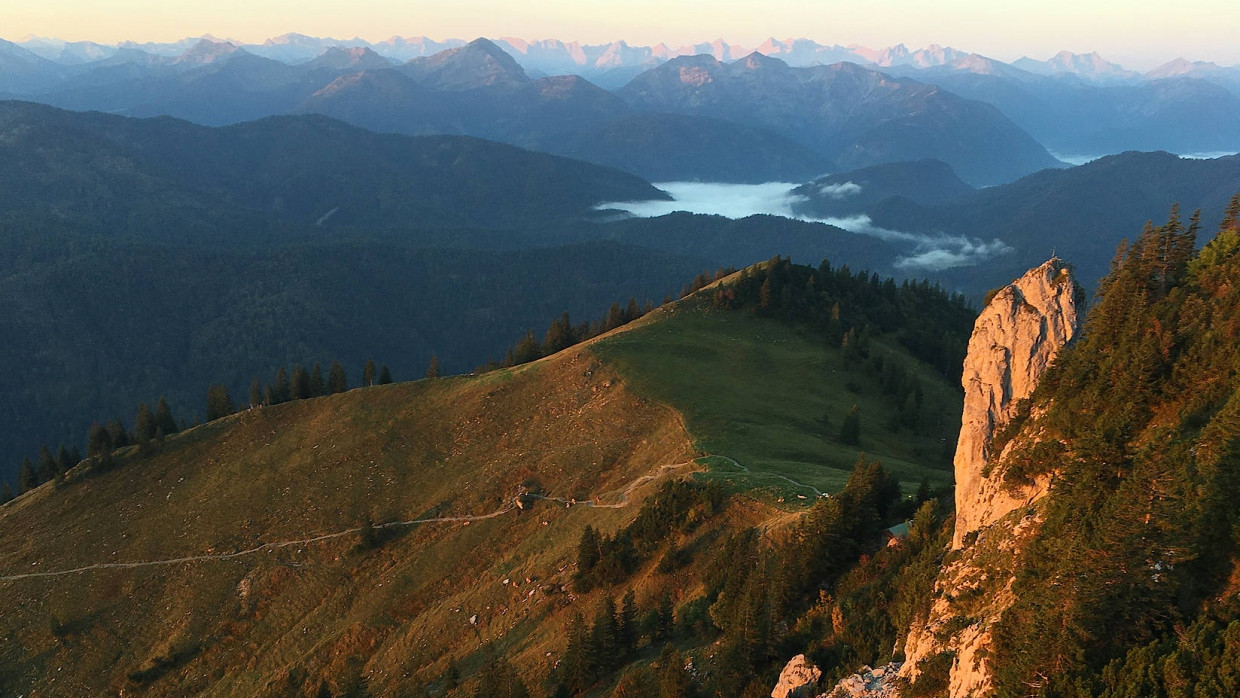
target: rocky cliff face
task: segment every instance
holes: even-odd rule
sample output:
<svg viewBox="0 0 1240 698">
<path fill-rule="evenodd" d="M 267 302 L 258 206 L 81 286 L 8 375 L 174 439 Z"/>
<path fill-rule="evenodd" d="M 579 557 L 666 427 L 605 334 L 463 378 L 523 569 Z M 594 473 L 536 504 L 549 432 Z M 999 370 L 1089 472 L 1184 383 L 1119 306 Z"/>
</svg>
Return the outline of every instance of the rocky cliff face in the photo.
<svg viewBox="0 0 1240 698">
<path fill-rule="evenodd" d="M 1079 290 L 1068 265 L 1053 258 L 994 294 L 975 322 L 961 378 L 965 394 L 961 431 L 954 460 L 956 487 L 956 515 L 951 562 L 940 572 L 929 617 L 909 630 L 901 676 L 915 681 L 922 663 L 944 654 L 952 657 L 949 690 L 953 698 L 989 695 L 991 685 L 990 648 L 992 627 L 1012 603 L 1011 586 L 1023 549 L 1022 540 L 1036 530 L 1041 521 L 1032 504 L 1046 493 L 1048 481 L 1042 478 L 1027 487 L 1013 488 L 1003 483 L 1002 453 L 994 453 L 994 436 L 1016 417 L 1059 352 L 1076 337 L 1082 315 L 1078 305 Z"/>
<path fill-rule="evenodd" d="M 964 366 L 962 382 L 965 393 L 962 427 L 954 459 L 956 518 L 953 549 L 960 549 L 965 536 L 991 524 L 1038 495 L 1044 489 L 1036 486 L 1019 492 L 1006 492 L 990 471 L 995 456 L 990 449 L 995 432 L 1018 414 L 1020 402 L 1030 396 L 1044 372 L 1062 348 L 1074 338 L 1079 328 L 1076 285 L 1065 262 L 1053 258 L 997 292 L 985 307 L 975 323 Z"/>
<path fill-rule="evenodd" d="M 854 698 L 886 698 L 900 695 L 901 687 L 918 680 L 924 665 L 950 662 L 949 694 L 954 698 L 989 695 L 991 688 L 991 668 L 988 663 L 992 628 L 1012 603 L 1011 586 L 1024 549 L 1023 540 L 1037 532 L 1040 520 L 1035 503 L 1047 492 L 1047 479 L 1015 489 L 1003 483 L 1002 453 L 994 453 L 994 436 L 1025 409 L 1022 405 L 1060 351 L 1075 338 L 1080 325 L 1079 289 L 1067 264 L 1053 258 L 995 293 L 976 320 L 961 378 L 965 392 L 962 427 L 955 456 L 956 513 L 952 552 L 937 581 L 929 617 L 915 621 L 905 642 L 905 662 L 862 673 L 842 681 L 830 695 L 845 695 Z"/>
</svg>

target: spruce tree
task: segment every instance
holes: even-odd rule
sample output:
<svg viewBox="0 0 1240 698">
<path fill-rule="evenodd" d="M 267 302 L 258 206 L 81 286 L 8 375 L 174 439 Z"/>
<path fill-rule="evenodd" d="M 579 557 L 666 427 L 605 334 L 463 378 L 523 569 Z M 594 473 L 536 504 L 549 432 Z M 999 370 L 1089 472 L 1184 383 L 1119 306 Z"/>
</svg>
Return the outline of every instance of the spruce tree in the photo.
<svg viewBox="0 0 1240 698">
<path fill-rule="evenodd" d="M 541 357 L 541 345 L 534 337 L 533 331 L 529 331 L 513 348 L 512 359 L 512 365 L 519 365 L 531 362 Z"/>
<path fill-rule="evenodd" d="M 313 366 L 310 376 L 310 393 L 312 397 L 318 397 L 326 394 L 326 386 L 322 369 L 317 361 Z"/>
<path fill-rule="evenodd" d="M 7 480 L 0 483 L 0 503 L 8 502 L 13 499 L 13 492 Z"/>
<path fill-rule="evenodd" d="M 380 369 L 379 376 L 376 382 L 380 385 L 384 385 L 391 384 L 393 381 L 390 369 L 386 364 L 383 364 Z"/>
<path fill-rule="evenodd" d="M 624 595 L 617 619 L 617 626 L 618 642 L 623 656 L 631 655 L 636 649 L 638 635 L 636 598 L 633 589 L 629 589 Z"/>
<path fill-rule="evenodd" d="M 165 398 L 161 396 L 158 401 L 156 406 L 154 415 L 157 429 L 162 432 L 166 437 L 179 432 L 179 427 L 171 412 L 170 408 Z"/>
<path fill-rule="evenodd" d="M 439 362 L 437 356 L 433 354 L 431 358 L 427 369 L 426 376 L 428 378 L 438 378 L 440 375 L 440 371 Z"/>
<path fill-rule="evenodd" d="M 582 534 L 577 549 L 577 562 L 578 574 L 589 573 L 600 560 L 600 541 L 596 531 L 591 525 L 587 525 Z"/>
<path fill-rule="evenodd" d="M 286 368 L 282 366 L 277 373 L 274 385 L 272 387 L 271 392 L 272 404 L 278 404 L 286 402 L 291 399 L 291 385 Z"/>
<path fill-rule="evenodd" d="M 602 333 L 621 326 L 625 323 L 624 311 L 618 303 L 613 303 L 610 307 L 607 315 L 602 327 Z"/>
<path fill-rule="evenodd" d="M 638 303 L 634 297 L 630 297 L 625 310 L 625 323 L 638 319 L 642 315 Z"/>
<path fill-rule="evenodd" d="M 235 411 L 233 403 L 230 397 L 226 386 L 222 384 L 216 384 L 209 387 L 207 395 L 206 406 L 206 418 L 208 422 L 230 415 Z"/>
<path fill-rule="evenodd" d="M 259 379 L 255 377 L 252 381 L 249 392 L 249 406 L 252 408 L 262 405 L 264 403 L 262 389 Z"/>
<path fill-rule="evenodd" d="M 144 402 L 139 405 L 135 423 L 135 433 L 137 441 L 140 447 L 146 447 L 155 439 L 158 426 L 154 414 L 148 404 Z"/>
<path fill-rule="evenodd" d="M 552 322 L 543 339 L 542 351 L 543 355 L 550 355 L 558 352 L 574 344 L 576 340 L 571 322 L 567 312 L 563 312 L 561 316 Z"/>
<path fill-rule="evenodd" d="M 38 455 L 38 466 L 37 475 L 40 482 L 47 482 L 53 479 L 56 475 L 57 469 L 55 460 L 47 446 L 43 444 Z"/>
<path fill-rule="evenodd" d="M 93 423 L 89 431 L 88 438 L 88 448 L 87 453 L 89 457 L 97 457 L 112 450 L 112 443 L 110 435 L 108 431 L 104 425 L 97 423 Z"/>
<path fill-rule="evenodd" d="M 591 661 L 590 652 L 591 637 L 586 627 L 584 619 L 580 613 L 576 613 L 571 621 L 567 632 L 568 640 L 561 667 L 563 681 L 575 695 L 582 693 L 594 683 L 595 669 Z"/>
<path fill-rule="evenodd" d="M 18 478 L 18 493 L 22 494 L 33 489 L 39 485 L 38 477 L 31 463 L 30 459 L 27 457 L 23 459 Z"/>
<path fill-rule="evenodd" d="M 301 400 L 311 397 L 309 374 L 299 365 L 295 365 L 292 374 L 290 382 L 290 398 L 293 400 Z"/>
<path fill-rule="evenodd" d="M 113 449 L 123 448 L 131 443 L 129 432 L 120 418 L 114 418 L 108 422 L 107 426 Z"/>
<path fill-rule="evenodd" d="M 376 373 L 376 368 L 373 360 L 368 359 L 364 365 L 362 379 L 362 385 L 366 387 L 373 386 L 374 384 Z"/>
<path fill-rule="evenodd" d="M 329 375 L 327 383 L 327 393 L 330 394 L 342 393 L 348 390 L 348 380 L 342 365 L 337 361 L 333 361 L 329 371 Z"/>
<path fill-rule="evenodd" d="M 64 448 L 64 444 L 61 444 L 61 449 L 56 451 L 56 476 L 65 475 L 73 466 L 78 464 L 79 459 L 74 459 L 73 454 L 69 453 L 68 449 Z"/>
</svg>

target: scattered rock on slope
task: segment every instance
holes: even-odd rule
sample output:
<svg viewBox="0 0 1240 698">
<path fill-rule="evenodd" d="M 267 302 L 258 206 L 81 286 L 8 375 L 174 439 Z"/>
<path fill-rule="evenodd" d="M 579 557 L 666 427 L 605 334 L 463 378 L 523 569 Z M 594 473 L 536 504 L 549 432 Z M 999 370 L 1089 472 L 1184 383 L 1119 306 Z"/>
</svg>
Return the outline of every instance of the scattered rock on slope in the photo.
<svg viewBox="0 0 1240 698">
<path fill-rule="evenodd" d="M 804 654 L 799 654 L 792 658 L 781 672 L 778 683 L 771 693 L 772 698 L 811 698 L 815 695 L 818 681 L 821 676 L 821 670 L 807 660 Z"/>
</svg>

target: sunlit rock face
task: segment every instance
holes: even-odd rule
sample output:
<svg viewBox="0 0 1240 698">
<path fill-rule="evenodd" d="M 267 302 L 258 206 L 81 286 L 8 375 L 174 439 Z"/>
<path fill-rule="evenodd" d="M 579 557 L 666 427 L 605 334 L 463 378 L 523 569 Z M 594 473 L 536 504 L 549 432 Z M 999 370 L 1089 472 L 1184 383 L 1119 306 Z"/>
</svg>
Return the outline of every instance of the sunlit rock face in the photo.
<svg viewBox="0 0 1240 698">
<path fill-rule="evenodd" d="M 976 320 L 964 365 L 962 381 L 965 394 L 962 424 L 954 460 L 956 516 L 953 549 L 960 549 L 965 536 L 1001 518 L 1014 509 L 1025 504 L 1041 490 L 1011 492 L 1004 489 L 997 474 L 987 477 L 987 466 L 997 454 L 990 453 L 993 434 L 1016 415 L 1020 401 L 1029 397 L 1049 365 L 1079 331 L 1077 287 L 1069 267 L 1060 259 L 1051 259 L 995 293 Z"/>
<path fill-rule="evenodd" d="M 1076 337 L 1080 327 L 1079 288 L 1068 265 L 1053 258 L 993 294 L 976 320 L 963 369 L 962 383 L 965 393 L 962 427 L 955 456 L 956 512 L 953 547 L 958 552 L 938 575 L 928 616 L 913 621 L 904 644 L 905 661 L 863 671 L 840 682 L 827 696 L 855 698 L 894 698 L 922 677 L 923 669 L 946 657 L 951 664 L 945 692 L 953 698 L 979 698 L 993 693 L 992 629 L 1015 600 L 1010 590 L 1028 538 L 1035 534 L 1041 521 L 1031 505 L 1046 493 L 1048 480 L 1045 476 L 1018 488 L 1003 482 L 1002 453 L 994 453 L 996 432 L 1012 421 L 1060 351 Z M 1015 439 L 1002 448 L 1012 448 Z"/>
</svg>

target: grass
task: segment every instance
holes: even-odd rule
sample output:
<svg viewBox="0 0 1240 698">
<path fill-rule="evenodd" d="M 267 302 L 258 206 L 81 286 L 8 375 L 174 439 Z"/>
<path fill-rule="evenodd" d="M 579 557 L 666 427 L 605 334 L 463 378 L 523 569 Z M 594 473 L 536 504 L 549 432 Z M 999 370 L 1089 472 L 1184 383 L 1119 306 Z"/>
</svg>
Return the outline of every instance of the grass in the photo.
<svg viewBox="0 0 1240 698">
<path fill-rule="evenodd" d="M 656 557 L 622 585 L 579 596 L 568 593 L 577 544 L 586 525 L 612 533 L 630 521 L 662 479 L 638 487 L 627 509 L 597 509 L 538 501 L 526 510 L 468 523 L 428 523 L 388 530 L 368 549 L 356 534 L 224 560 L 0 582 L 9 601 L 0 626 L 0 693 L 111 694 L 249 696 L 313 695 L 323 678 L 334 691 L 360 668 L 374 695 L 420 695 L 455 660 L 465 680 L 454 696 L 473 695 L 472 675 L 486 659 L 481 650 L 489 641 L 527 677 L 546 677 L 564 649 L 565 626 L 576 612 L 591 618 L 604 593 L 617 598 L 633 587 L 642 608 L 667 591 L 680 604 L 700 593 L 710 542 L 729 530 L 781 524 L 796 516 L 764 502 L 808 493 L 785 478 L 837 490 L 859 453 L 829 438 L 854 401 L 863 411 L 863 446 L 914 487 L 924 474 L 941 483 L 948 474 L 926 467 L 919 455 L 938 446 L 933 437 L 889 433 L 881 425 L 891 407 L 868 377 L 843 373 L 842 358 L 814 334 L 744 313 L 715 313 L 676 304 L 597 340 L 514 370 L 362 389 L 240 413 L 171 437 L 149 458 L 127 451 L 112 472 L 73 472 L 63 485 L 46 485 L 0 508 L 0 575 L 239 550 L 266 543 L 433 515 L 478 515 L 502 509 L 524 486 L 564 498 L 615 497 L 628 483 L 665 465 L 698 459 L 707 476 L 763 497 L 734 497 L 723 513 L 674 543 L 702 554 L 670 575 L 655 572 Z M 949 387 L 921 370 L 927 391 L 952 396 Z M 858 383 L 860 395 L 843 388 L 846 379 Z"/>
<path fill-rule="evenodd" d="M 91 476 L 77 471 L 60 487 L 45 486 L 0 508 L 0 574 L 67 569 L 100 562 L 148 560 L 244 549 L 265 542 L 302 538 L 356 527 L 367 517 L 377 523 L 432 514 L 486 514 L 507 505 L 523 482 L 536 481 L 554 497 L 611 492 L 667 463 L 688 461 L 692 454 L 690 441 L 674 411 L 632 396 L 590 353 L 577 350 L 499 374 L 382 386 L 241 413 L 170 438 L 152 457 L 123 456 L 116 470 Z M 443 671 L 450 656 L 470 667 L 481 641 L 495 640 L 532 676 L 546 675 L 547 652 L 561 652 L 566 595 L 542 593 L 542 584 L 567 585 L 577 542 L 586 524 L 613 531 L 634 516 L 657 481 L 634 492 L 634 506 L 613 510 L 539 504 L 483 522 L 411 525 L 365 550 L 355 535 L 227 560 L 0 582 L 13 603 L 0 618 L 0 660 L 0 694 L 19 694 L 36 685 L 59 694 L 91 695 L 142 690 L 151 695 L 284 695 L 348 672 L 347 659 L 361 657 L 375 693 L 428 681 Z"/>
<path fill-rule="evenodd" d="M 962 397 L 942 377 L 886 343 L 876 342 L 873 350 L 906 363 L 920 379 L 929 401 L 936 400 L 945 405 L 947 429 L 935 434 L 915 434 L 908 430 L 893 431 L 887 428 L 888 417 L 900 407 L 867 372 L 846 365 L 841 352 L 812 330 L 745 312 L 716 311 L 682 304 L 660 311 L 661 317 L 624 332 L 610 335 L 591 345 L 592 351 L 621 374 L 628 385 L 640 395 L 672 405 L 682 413 L 699 449 L 709 455 L 728 456 L 751 470 L 748 474 L 718 458 L 712 462 L 712 474 L 790 496 L 807 491 L 790 485 L 783 476 L 828 492 L 839 491 L 862 451 L 898 475 L 905 488 L 914 490 L 923 478 L 942 485 L 950 479 L 944 444 L 954 445 Z M 839 426 L 854 403 L 862 414 L 861 448 L 838 443 Z"/>
</svg>

